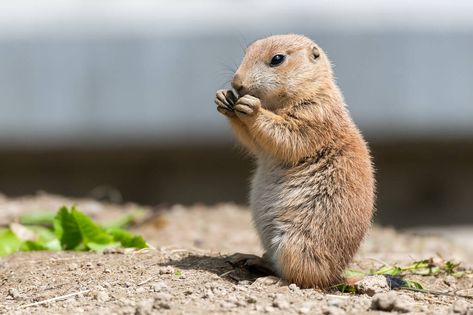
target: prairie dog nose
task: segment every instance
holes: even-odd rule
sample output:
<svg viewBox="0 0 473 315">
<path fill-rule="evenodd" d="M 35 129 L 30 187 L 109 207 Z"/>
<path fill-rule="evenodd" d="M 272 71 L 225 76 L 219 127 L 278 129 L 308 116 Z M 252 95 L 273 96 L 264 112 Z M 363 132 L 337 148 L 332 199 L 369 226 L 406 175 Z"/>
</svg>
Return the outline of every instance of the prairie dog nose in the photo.
<svg viewBox="0 0 473 315">
<path fill-rule="evenodd" d="M 244 91 L 243 81 L 238 73 L 236 73 L 233 78 L 233 79 L 231 83 L 232 86 L 236 91 L 239 95 L 240 97 L 243 90 Z"/>
</svg>

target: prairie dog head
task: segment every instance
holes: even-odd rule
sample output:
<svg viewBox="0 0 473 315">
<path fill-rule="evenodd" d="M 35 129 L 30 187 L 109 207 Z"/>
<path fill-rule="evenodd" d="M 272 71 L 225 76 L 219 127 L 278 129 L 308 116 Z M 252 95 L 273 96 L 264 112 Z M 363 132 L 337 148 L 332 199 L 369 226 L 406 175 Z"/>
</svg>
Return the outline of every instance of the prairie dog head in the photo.
<svg viewBox="0 0 473 315">
<path fill-rule="evenodd" d="M 311 40 L 303 35 L 277 35 L 255 41 L 247 48 L 242 62 L 235 74 L 232 81 L 232 85 L 240 97 L 247 93 L 260 99 L 264 107 L 270 109 L 276 109 L 284 106 L 290 102 L 296 102 L 312 96 L 316 91 L 333 81 L 330 62 L 323 51 Z"/>
</svg>

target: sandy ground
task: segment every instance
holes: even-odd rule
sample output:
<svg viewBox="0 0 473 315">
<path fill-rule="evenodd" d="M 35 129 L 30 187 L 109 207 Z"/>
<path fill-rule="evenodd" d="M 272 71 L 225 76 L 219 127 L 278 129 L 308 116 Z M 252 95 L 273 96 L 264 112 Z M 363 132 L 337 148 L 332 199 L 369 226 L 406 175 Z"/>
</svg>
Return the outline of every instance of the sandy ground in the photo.
<svg viewBox="0 0 473 315">
<path fill-rule="evenodd" d="M 64 252 L 56 253 L 42 252 L 20 253 L 0 258 L 0 312 L 15 314 L 150 314 L 156 313 L 179 314 L 202 314 L 215 313 L 256 314 L 263 313 L 288 314 L 383 314 L 383 312 L 421 314 L 473 314 L 473 276 L 470 272 L 459 279 L 449 275 L 429 276 L 412 275 L 408 278 L 419 281 L 427 289 L 447 293 L 442 295 L 404 290 L 390 290 L 391 295 L 343 294 L 334 290 L 328 291 L 301 289 L 272 277 L 263 277 L 241 268 L 236 268 L 227 262 L 227 256 L 239 252 L 260 255 L 262 252 L 247 209 L 230 204 L 225 204 L 209 207 L 198 205 L 188 208 L 177 205 L 167 209 L 153 209 L 131 204 L 120 206 L 105 204 L 90 200 L 72 200 L 60 197 L 41 194 L 37 196 L 13 199 L 0 196 L 0 225 L 10 222 L 22 213 L 57 209 L 61 205 L 77 204 L 78 208 L 100 221 L 106 221 L 124 212 L 139 208 L 149 211 L 151 217 L 134 228 L 135 232 L 142 234 L 154 248 L 139 251 L 121 250 L 104 253 Z M 374 227 L 360 249 L 352 268 L 366 271 L 387 264 L 409 264 L 416 260 L 431 258 L 435 261 L 450 260 L 460 261 L 467 270 L 473 267 L 473 226 L 445 228 L 415 229 L 400 232 L 390 228 Z"/>
</svg>

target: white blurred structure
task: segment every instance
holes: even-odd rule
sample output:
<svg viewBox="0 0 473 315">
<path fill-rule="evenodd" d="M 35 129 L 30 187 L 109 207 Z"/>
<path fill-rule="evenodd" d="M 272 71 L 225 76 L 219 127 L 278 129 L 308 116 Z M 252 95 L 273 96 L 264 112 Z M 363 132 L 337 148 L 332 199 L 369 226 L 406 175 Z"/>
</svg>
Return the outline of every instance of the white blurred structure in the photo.
<svg viewBox="0 0 473 315">
<path fill-rule="evenodd" d="M 39 189 L 72 196 L 93 195 L 104 187 L 121 192 L 124 199 L 150 204 L 235 201 L 243 204 L 246 200 L 251 162 L 235 152 L 227 122 L 216 111 L 213 101 L 216 90 L 226 87 L 242 57 L 244 47 L 255 39 L 277 33 L 302 33 L 314 39 L 325 49 L 335 66 L 335 73 L 354 118 L 369 140 L 375 160 L 378 187 L 377 222 L 400 226 L 439 224 L 464 224 L 473 221 L 473 66 L 473 1 L 469 0 L 322 0 L 318 1 L 272 0 L 148 0 L 16 0 L 0 2 L 0 192 L 12 195 L 32 194 Z"/>
<path fill-rule="evenodd" d="M 316 40 L 328 53 L 336 67 L 335 72 L 354 118 L 369 137 L 381 141 L 398 138 L 473 138 L 473 1 L 424 0 L 356 1 L 345 0 L 331 1 L 225 1 L 221 0 L 101 1 L 58 0 L 54 1 L 0 1 L 0 146 L 16 146 L 109 145 L 130 143 L 161 144 L 191 141 L 220 143 L 229 139 L 229 132 L 224 120 L 215 112 L 213 101 L 215 91 L 225 86 L 232 74 L 228 66 L 234 67 L 242 57 L 242 47 L 257 38 L 278 33 L 302 33 Z"/>
</svg>

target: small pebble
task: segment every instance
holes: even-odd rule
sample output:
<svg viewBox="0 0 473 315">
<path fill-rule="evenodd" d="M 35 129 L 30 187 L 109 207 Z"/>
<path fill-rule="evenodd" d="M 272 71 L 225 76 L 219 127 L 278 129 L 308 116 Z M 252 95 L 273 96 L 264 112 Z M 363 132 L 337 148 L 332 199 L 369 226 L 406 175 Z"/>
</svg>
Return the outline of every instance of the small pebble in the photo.
<svg viewBox="0 0 473 315">
<path fill-rule="evenodd" d="M 289 290 L 290 290 L 294 292 L 298 291 L 301 289 L 295 284 L 293 283 L 288 286 Z"/>
<path fill-rule="evenodd" d="M 247 280 L 242 280 L 238 282 L 238 285 L 244 286 L 249 285 L 251 285 L 251 282 Z"/>
<path fill-rule="evenodd" d="M 160 268 L 158 272 L 159 272 L 160 275 L 167 274 L 173 274 L 175 273 L 175 269 L 171 266 L 167 266 Z"/>
<path fill-rule="evenodd" d="M 275 308 L 271 306 L 266 306 L 264 309 L 265 312 L 267 313 L 271 313 L 275 311 Z"/>
<path fill-rule="evenodd" d="M 153 299 L 149 299 L 147 300 L 141 301 L 137 303 L 135 313 L 137 315 L 151 315 L 153 312 L 154 301 Z"/>
<path fill-rule="evenodd" d="M 249 286 L 244 286 L 236 285 L 238 286 L 234 286 L 234 291 L 248 292 L 249 290 Z"/>
<path fill-rule="evenodd" d="M 19 299 L 21 298 L 21 294 L 20 294 L 19 290 L 18 290 L 14 288 L 10 288 L 8 291 L 8 295 L 14 299 Z"/>
<path fill-rule="evenodd" d="M 374 310 L 388 311 L 389 312 L 393 310 L 397 298 L 397 294 L 394 292 L 390 292 L 386 293 L 379 293 L 374 295 L 372 301 L 371 308 Z"/>
<path fill-rule="evenodd" d="M 138 294 L 141 294 L 146 292 L 146 289 L 143 287 L 140 287 L 136 288 L 135 292 Z"/>
<path fill-rule="evenodd" d="M 95 291 L 93 295 L 95 300 L 96 300 L 101 303 L 106 302 L 110 300 L 109 294 L 105 291 Z"/>
<path fill-rule="evenodd" d="M 367 276 L 355 283 L 355 288 L 356 288 L 358 292 L 372 296 L 378 293 L 386 292 L 390 290 L 390 288 L 387 281 L 385 276 L 379 275 L 376 275 L 372 276 Z"/>
<path fill-rule="evenodd" d="M 160 292 L 155 295 L 155 300 L 162 301 L 170 301 L 172 299 L 172 295 L 168 293 L 166 293 Z"/>
<path fill-rule="evenodd" d="M 213 286 L 215 287 L 212 287 L 212 291 L 215 295 L 219 296 L 223 296 L 227 294 L 227 290 L 225 288 L 217 286 Z"/>
<path fill-rule="evenodd" d="M 154 308 L 159 309 L 171 309 L 171 305 L 166 301 L 155 300 L 154 304 Z"/>
<path fill-rule="evenodd" d="M 236 304 L 238 301 L 237 297 L 236 296 L 232 294 L 233 295 L 229 295 L 226 300 L 228 302 Z"/>
<path fill-rule="evenodd" d="M 305 302 L 305 304 L 304 302 L 298 312 L 301 314 L 309 314 L 311 310 L 313 307 L 313 303 L 311 302 Z"/>
<path fill-rule="evenodd" d="M 454 276 L 448 275 L 444 280 L 445 284 L 446 284 L 451 287 L 455 287 L 457 282 L 457 280 Z"/>
<path fill-rule="evenodd" d="M 449 313 L 453 314 L 466 315 L 468 311 L 469 307 L 469 303 L 464 300 L 460 299 L 454 302 L 451 307 L 451 312 Z M 472 309 L 473 311 L 473 308 Z"/>
<path fill-rule="evenodd" d="M 186 296 L 191 295 L 193 294 L 193 290 L 191 289 L 186 289 L 184 292 L 184 293 Z"/>
<path fill-rule="evenodd" d="M 215 295 L 213 294 L 212 290 L 208 289 L 204 294 L 202 297 L 206 299 L 213 299 Z"/>
<path fill-rule="evenodd" d="M 127 306 L 128 307 L 123 307 L 118 314 L 123 315 L 137 315 L 137 311 L 135 307 Z M 100 315 L 102 314 L 97 314 Z"/>
<path fill-rule="evenodd" d="M 160 281 L 161 282 L 157 282 L 152 285 L 152 290 L 155 292 L 161 292 L 168 291 L 169 289 L 169 288 L 164 282 Z"/>
<path fill-rule="evenodd" d="M 337 307 L 333 306 L 328 306 L 323 309 L 323 314 L 326 315 L 345 315 L 346 313 L 345 311 Z"/>
<path fill-rule="evenodd" d="M 329 297 L 327 301 L 328 306 L 330 306 L 339 307 L 345 303 L 345 298 L 344 300 L 341 296 L 340 298 L 336 297 Z"/>
<path fill-rule="evenodd" d="M 276 284 L 280 279 L 276 277 L 272 276 L 266 276 L 268 277 L 263 277 L 257 278 L 253 284 L 254 285 L 261 285 L 268 286 Z"/>
<path fill-rule="evenodd" d="M 405 295 L 401 295 L 396 299 L 394 310 L 401 313 L 407 313 L 412 312 L 415 304 L 414 300 L 410 297 Z"/>
<path fill-rule="evenodd" d="M 71 263 L 70 265 L 69 263 L 68 270 L 71 271 L 75 270 L 79 268 L 79 265 L 75 263 Z"/>
<path fill-rule="evenodd" d="M 158 306 L 163 309 L 169 309 L 167 310 L 171 309 L 171 305 L 168 303 L 164 302 L 160 302 L 159 304 L 158 302 Z"/>
<path fill-rule="evenodd" d="M 239 300 L 235 303 L 236 305 L 241 307 L 245 307 L 248 303 L 246 299 L 243 299 Z"/>
<path fill-rule="evenodd" d="M 103 254 L 123 254 L 125 253 L 125 249 L 120 247 L 115 247 L 117 248 L 108 248 L 104 249 Z"/>
<path fill-rule="evenodd" d="M 273 301 L 273 306 L 283 310 L 287 309 L 291 306 L 290 305 L 286 298 L 281 294 L 276 294 L 276 295 Z"/>
<path fill-rule="evenodd" d="M 220 305 L 222 308 L 226 308 L 227 309 L 236 307 L 236 304 L 231 302 L 225 301 L 224 301 L 220 303 Z"/>
<path fill-rule="evenodd" d="M 403 295 L 399 295 L 395 292 L 392 291 L 387 293 L 378 293 L 373 296 L 371 307 L 374 310 L 388 311 L 389 312 L 394 311 L 404 313 L 412 311 L 413 307 L 413 301 L 410 297 Z"/>
</svg>

